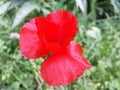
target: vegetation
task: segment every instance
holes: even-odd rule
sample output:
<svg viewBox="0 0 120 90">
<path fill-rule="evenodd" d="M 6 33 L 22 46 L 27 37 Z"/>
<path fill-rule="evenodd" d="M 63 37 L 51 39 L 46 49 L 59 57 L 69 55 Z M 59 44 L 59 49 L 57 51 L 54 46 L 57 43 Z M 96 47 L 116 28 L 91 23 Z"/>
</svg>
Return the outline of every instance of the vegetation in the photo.
<svg viewBox="0 0 120 90">
<path fill-rule="evenodd" d="M 88 2 L 88 0 L 0 0 L 0 90 L 120 90 L 120 34 L 120 4 L 119 0 L 92 0 Z M 19 31 L 22 25 L 26 22 L 30 20 L 31 18 L 39 16 L 44 16 L 50 12 L 59 9 L 65 9 L 72 12 L 78 18 L 79 22 L 78 27 L 79 27 L 79 31 L 73 42 L 78 42 L 82 45 L 83 49 L 84 55 L 91 63 L 93 67 L 89 70 L 85 71 L 84 75 L 80 78 L 73 82 L 71 85 L 67 86 L 53 87 L 48 85 L 43 81 L 39 72 L 39 69 L 41 64 L 44 59 L 45 58 L 40 58 L 36 60 L 32 61 L 28 60 L 24 57 L 21 54 L 19 50 Z M 80 1 L 84 4 L 81 5 L 77 3 L 79 2 L 76 1 Z M 87 4 L 88 7 L 84 6 Z"/>
</svg>

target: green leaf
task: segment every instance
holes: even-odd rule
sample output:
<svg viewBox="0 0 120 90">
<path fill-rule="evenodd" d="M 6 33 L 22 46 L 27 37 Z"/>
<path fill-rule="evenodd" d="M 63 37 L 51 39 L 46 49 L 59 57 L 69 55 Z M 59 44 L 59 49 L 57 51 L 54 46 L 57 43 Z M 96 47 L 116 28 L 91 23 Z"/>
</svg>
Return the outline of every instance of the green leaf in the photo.
<svg viewBox="0 0 120 90">
<path fill-rule="evenodd" d="M 0 15 L 4 14 L 8 9 L 11 3 L 10 1 L 8 2 L 7 2 L 1 6 L 0 7 Z"/>
<path fill-rule="evenodd" d="M 12 27 L 14 28 L 15 27 L 20 24 L 24 17 L 25 17 L 34 10 L 39 10 L 39 6 L 36 4 L 31 2 L 27 2 L 22 5 L 22 6 L 17 12 L 14 19 Z"/>
<path fill-rule="evenodd" d="M 111 4 L 113 5 L 114 11 L 117 15 L 118 14 L 120 13 L 120 4 L 119 0 L 111 0 Z"/>
<path fill-rule="evenodd" d="M 51 11 L 45 8 L 42 9 L 42 10 L 45 16 L 46 15 L 50 13 L 50 12 Z"/>
<path fill-rule="evenodd" d="M 87 1 L 85 0 L 75 0 L 78 7 L 79 7 L 83 14 L 85 14 L 87 9 Z"/>
</svg>

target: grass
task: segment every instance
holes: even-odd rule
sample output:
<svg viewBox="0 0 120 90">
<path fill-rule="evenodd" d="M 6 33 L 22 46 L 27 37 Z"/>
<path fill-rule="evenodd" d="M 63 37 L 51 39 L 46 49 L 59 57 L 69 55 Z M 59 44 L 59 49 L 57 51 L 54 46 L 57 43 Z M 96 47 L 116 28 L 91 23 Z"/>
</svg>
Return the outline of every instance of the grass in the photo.
<svg viewBox="0 0 120 90">
<path fill-rule="evenodd" d="M 108 15 L 105 19 L 97 19 L 91 15 L 95 14 L 94 4 L 92 7 L 93 8 L 91 13 L 85 16 L 83 16 L 83 14 L 77 7 L 74 0 L 69 1 L 65 0 L 55 0 L 51 1 L 39 0 L 27 0 L 33 4 L 35 4 L 35 7 L 31 9 L 30 13 L 26 11 L 26 15 L 21 16 L 18 11 L 22 8 L 27 10 L 28 8 L 21 6 L 26 2 L 14 0 L 9 0 L 13 3 L 11 5 L 12 6 L 11 8 L 7 8 L 6 12 L 0 14 L 0 78 L 0 90 L 120 90 L 120 38 L 119 40 L 120 34 L 120 25 L 119 27 L 120 20 L 119 16 L 120 17 L 119 13 L 115 13 L 113 17 Z M 71 85 L 67 86 L 53 87 L 48 85 L 43 81 L 39 72 L 39 69 L 41 64 L 44 59 L 40 58 L 34 61 L 30 61 L 25 58 L 20 54 L 19 47 L 19 42 L 18 35 L 14 36 L 14 33 L 19 33 L 19 31 L 21 27 L 25 22 L 34 17 L 39 16 L 44 16 L 50 12 L 58 9 L 65 9 L 70 11 L 74 13 L 77 17 L 79 21 L 78 28 L 79 26 L 79 31 L 73 42 L 78 42 L 82 45 L 84 54 L 85 57 L 91 62 L 92 66 L 91 70 L 87 70 L 82 77 L 73 82 Z M 17 21 L 16 20 L 15 18 L 17 14 L 15 13 L 19 13 L 18 17 L 22 19 L 19 21 L 18 25 L 14 26 L 13 23 Z M 4 5 L 4 4 L 9 1 L 5 0 L 1 0 L 0 2 L 0 6 Z M 31 7 L 31 4 L 28 5 Z M 92 36 L 89 34 L 92 33 Z M 10 35 L 13 34 L 13 36 Z"/>
</svg>

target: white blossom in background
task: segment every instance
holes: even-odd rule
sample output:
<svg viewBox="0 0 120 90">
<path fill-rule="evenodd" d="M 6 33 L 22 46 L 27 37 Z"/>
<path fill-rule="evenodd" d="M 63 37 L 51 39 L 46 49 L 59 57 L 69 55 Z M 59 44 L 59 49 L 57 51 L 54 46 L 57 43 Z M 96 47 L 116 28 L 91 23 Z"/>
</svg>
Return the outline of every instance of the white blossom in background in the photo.
<svg viewBox="0 0 120 90">
<path fill-rule="evenodd" d="M 12 33 L 10 33 L 9 38 L 13 39 L 16 38 L 14 39 L 19 39 L 20 37 L 18 33 L 14 32 Z"/>
<path fill-rule="evenodd" d="M 87 30 L 86 35 L 87 36 L 93 38 L 97 40 L 101 40 L 102 36 L 101 38 L 101 30 L 100 29 L 96 27 L 93 27 L 89 30 Z"/>
</svg>

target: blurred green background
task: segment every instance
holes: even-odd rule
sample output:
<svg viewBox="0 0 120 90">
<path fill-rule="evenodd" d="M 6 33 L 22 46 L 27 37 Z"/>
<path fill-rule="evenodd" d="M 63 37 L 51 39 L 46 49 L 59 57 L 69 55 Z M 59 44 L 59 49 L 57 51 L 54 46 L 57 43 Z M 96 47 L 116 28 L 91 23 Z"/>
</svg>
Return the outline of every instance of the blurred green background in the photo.
<svg viewBox="0 0 120 90">
<path fill-rule="evenodd" d="M 0 0 L 0 90 L 120 90 L 120 0 Z M 53 87 L 46 84 L 42 79 L 39 70 L 41 64 L 43 60 L 43 58 L 38 59 L 34 61 L 30 61 L 23 57 L 20 52 L 19 49 L 19 33 L 20 29 L 24 23 L 28 21 L 32 18 L 39 16 L 45 16 L 49 13 L 59 9 L 63 9 L 67 10 L 71 12 L 78 18 L 79 22 L 78 27 L 79 27 L 79 31 L 73 42 L 78 42 L 82 45 L 83 49 L 83 53 L 86 58 L 91 62 L 92 66 L 91 70 L 86 70 L 83 76 L 75 81 L 71 84 L 68 86 Z"/>
</svg>

